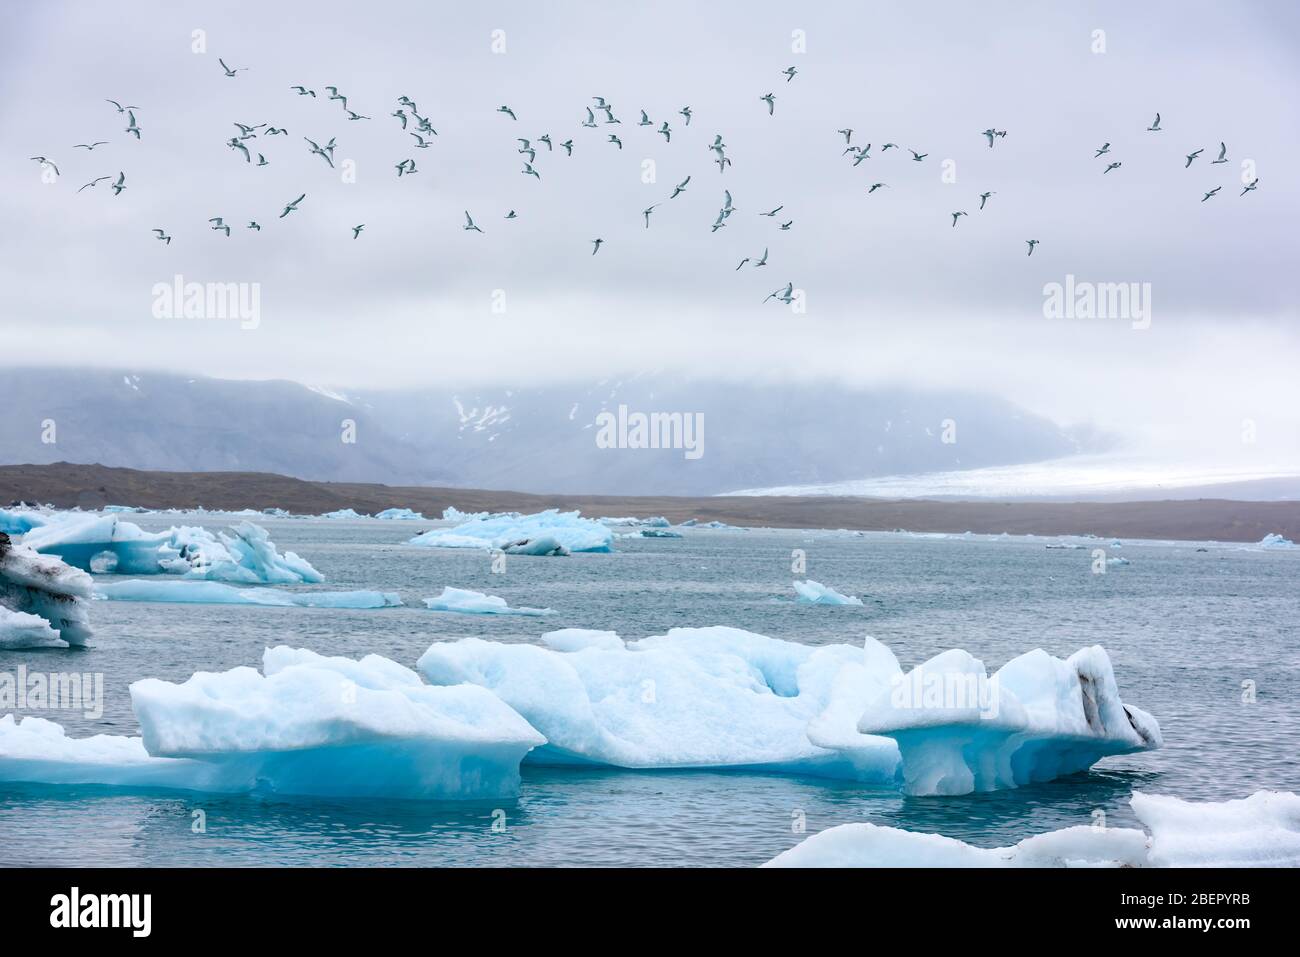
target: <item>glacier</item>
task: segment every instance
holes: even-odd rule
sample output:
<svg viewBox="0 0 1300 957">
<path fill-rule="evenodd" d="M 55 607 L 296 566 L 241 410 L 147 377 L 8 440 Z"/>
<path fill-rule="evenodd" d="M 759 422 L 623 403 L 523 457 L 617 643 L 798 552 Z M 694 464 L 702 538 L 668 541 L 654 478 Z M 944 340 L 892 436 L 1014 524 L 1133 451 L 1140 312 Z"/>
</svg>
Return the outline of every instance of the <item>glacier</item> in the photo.
<svg viewBox="0 0 1300 957">
<path fill-rule="evenodd" d="M 408 544 L 423 547 L 472 548 L 499 549 L 509 554 L 546 555 L 560 555 L 576 552 L 612 552 L 613 534 L 610 528 L 597 521 L 581 518 L 579 511 L 561 512 L 555 508 L 529 515 L 510 514 L 470 520 L 450 528 L 431 529 L 410 540 Z"/>
<path fill-rule="evenodd" d="M 1158 748 L 1163 744 L 1158 723 L 1151 715 L 1121 701 L 1109 656 L 1101 646 L 1091 646 L 1062 661 L 1039 649 L 1014 658 L 990 677 L 983 663 L 963 650 L 945 651 L 891 682 L 891 689 L 870 701 L 858 721 L 859 733 L 888 736 L 897 742 L 902 758 L 903 791 L 914 794 L 956 795 L 1045 781 L 1089 768 L 1104 757 Z"/>
<path fill-rule="evenodd" d="M 793 587 L 797 595 L 796 602 L 803 604 L 809 604 L 847 606 L 863 606 L 862 600 L 854 596 L 846 596 L 830 587 L 810 579 L 805 581 L 794 580 Z"/>
<path fill-rule="evenodd" d="M 92 633 L 89 622 L 89 601 L 92 596 L 93 581 L 88 574 L 70 566 L 56 556 L 40 554 L 23 544 L 12 541 L 6 533 L 0 532 L 0 647 L 13 648 L 84 645 Z M 43 629 L 33 617 L 47 623 Z"/>
<path fill-rule="evenodd" d="M 763 865 L 774 867 L 1300 867 L 1300 796 L 1290 792 L 1259 791 L 1243 799 L 1215 802 L 1193 802 L 1170 796 L 1133 792 L 1129 803 L 1145 830 L 1082 825 L 1036 835 L 1009 847 L 981 848 L 944 836 L 864 823 L 840 825 L 815 834 Z"/>
<path fill-rule="evenodd" d="M 424 684 L 415 672 L 381 656 L 369 655 L 357 661 L 281 646 L 265 651 L 262 672 L 244 666 L 221 673 L 199 672 L 180 685 L 151 678 L 131 684 L 131 702 L 142 730 L 141 737 L 103 735 L 70 739 L 59 725 L 39 718 L 0 717 L 0 780 L 175 788 L 204 791 L 451 800 L 511 797 L 518 793 L 520 759 L 545 739 L 491 693 L 474 686 L 436 687 Z"/>
<path fill-rule="evenodd" d="M 129 575 L 178 574 L 187 578 L 253 584 L 284 584 L 319 583 L 325 578 L 309 563 L 292 552 L 279 553 L 264 528 L 244 520 L 228 532 L 213 533 L 199 526 L 174 526 L 162 532 L 146 532 L 139 526 L 111 514 L 91 517 L 72 516 L 32 530 L 23 537 L 23 544 L 43 554 L 57 555 L 67 563 L 86 571 Z"/>
<path fill-rule="evenodd" d="M 425 606 L 434 611 L 470 614 L 538 617 L 555 614 L 555 610 L 548 608 L 510 607 L 505 599 L 475 591 L 445 586 L 440 596 L 424 599 Z"/>
<path fill-rule="evenodd" d="M 402 600 L 398 594 L 366 590 L 344 591 L 289 591 L 259 587 L 237 587 L 214 581 L 170 581 L 129 580 L 97 583 L 93 597 L 102 600 L 199 604 L 238 604 L 285 607 L 302 607 L 348 609 L 370 609 L 402 606 Z"/>
</svg>

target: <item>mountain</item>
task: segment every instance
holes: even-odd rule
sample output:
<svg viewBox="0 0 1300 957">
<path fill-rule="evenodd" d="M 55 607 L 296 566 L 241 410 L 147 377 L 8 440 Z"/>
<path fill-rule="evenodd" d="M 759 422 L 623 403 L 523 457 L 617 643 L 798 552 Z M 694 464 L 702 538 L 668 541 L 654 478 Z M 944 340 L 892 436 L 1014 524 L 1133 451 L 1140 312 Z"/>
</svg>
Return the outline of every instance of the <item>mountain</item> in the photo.
<svg viewBox="0 0 1300 957">
<path fill-rule="evenodd" d="M 0 420 L 0 464 L 78 462 L 153 470 L 273 472 L 317 480 L 499 488 L 556 493 L 707 495 L 740 488 L 809 484 L 1036 461 L 1080 452 L 1082 442 L 1068 431 L 998 398 L 961 392 L 926 393 L 891 389 L 853 390 L 830 384 L 783 386 L 703 382 L 652 375 L 576 385 L 473 391 L 433 387 L 411 390 L 342 392 L 285 381 L 238 381 L 150 372 L 52 369 L 4 370 L 6 401 Z M 703 427 L 694 448 L 601 448 L 601 413 L 616 417 L 622 405 L 627 413 L 679 413 Z M 45 421 L 54 421 L 54 443 L 42 442 Z M 347 422 L 354 423 L 355 443 L 344 442 Z M 952 443 L 941 441 L 948 426 Z"/>
</svg>

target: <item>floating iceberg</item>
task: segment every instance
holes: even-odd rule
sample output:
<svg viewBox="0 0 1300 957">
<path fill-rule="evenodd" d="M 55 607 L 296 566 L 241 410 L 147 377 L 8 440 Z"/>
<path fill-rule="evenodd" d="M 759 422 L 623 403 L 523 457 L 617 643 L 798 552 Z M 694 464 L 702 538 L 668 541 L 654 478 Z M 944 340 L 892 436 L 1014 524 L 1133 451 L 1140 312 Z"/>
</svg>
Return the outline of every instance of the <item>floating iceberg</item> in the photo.
<svg viewBox="0 0 1300 957">
<path fill-rule="evenodd" d="M 1108 557 L 1106 560 L 1107 565 L 1123 566 L 1132 565 L 1131 561 L 1125 557 L 1121 556 L 1115 556 L 1113 557 Z"/>
<path fill-rule="evenodd" d="M 228 532 L 213 533 L 197 526 L 177 526 L 153 534 L 112 514 L 57 522 L 33 530 L 25 536 L 22 543 L 42 553 L 56 555 L 70 564 L 87 571 L 135 575 L 176 574 L 189 578 L 253 584 L 320 583 L 324 577 L 294 552 L 279 553 L 262 527 L 243 521 Z"/>
<path fill-rule="evenodd" d="M 1259 791 L 1245 799 L 1195 804 L 1175 797 L 1134 792 L 1130 803 L 1140 823 L 1149 831 L 1083 825 L 1036 835 L 1009 847 L 984 849 L 948 837 L 868 824 L 848 824 L 830 828 L 808 838 L 764 865 L 770 867 L 1191 867 L 1300 866 L 1300 796 L 1289 792 Z"/>
<path fill-rule="evenodd" d="M 1264 536 L 1258 544 L 1263 547 L 1268 548 L 1286 549 L 1297 548 L 1296 544 L 1292 541 L 1277 533 L 1271 533 Z"/>
<path fill-rule="evenodd" d="M 477 521 L 508 516 L 519 517 L 519 512 L 491 512 L 487 511 L 473 512 L 462 512 L 453 506 L 449 506 L 444 509 L 442 517 L 446 521 L 453 521 L 461 523 L 473 521 Z"/>
<path fill-rule="evenodd" d="M 658 516 L 644 519 L 631 516 L 627 517 L 602 517 L 597 520 L 606 526 L 617 527 L 636 527 L 659 528 L 669 528 L 671 523 L 666 518 Z"/>
<path fill-rule="evenodd" d="M 863 734 L 891 736 L 898 744 L 902 758 L 903 787 L 908 793 L 953 795 L 1011 787 L 1047 780 L 1087 769 L 1103 757 L 1157 748 L 1163 743 L 1154 717 L 1121 701 L 1109 657 L 1100 646 L 1083 649 L 1064 661 L 1037 649 L 1008 662 L 990 678 L 982 662 L 961 650 L 945 651 L 892 682 L 892 688 L 869 703 L 856 725 Z"/>
<path fill-rule="evenodd" d="M 415 672 L 374 654 L 357 661 L 280 647 L 265 651 L 262 675 L 250 667 L 219 673 L 199 673 L 180 685 L 148 678 L 131 685 L 132 704 L 143 731 L 141 738 L 102 735 L 81 739 L 68 738 L 60 726 L 34 717 L 16 723 L 11 715 L 0 718 L 0 780 L 100 784 L 229 792 L 261 791 L 317 796 L 440 799 L 504 798 L 518 793 L 520 759 L 544 739 L 491 693 L 473 686 L 439 688 L 423 684 Z"/>
<path fill-rule="evenodd" d="M 388 508 L 374 515 L 375 519 L 390 520 L 414 520 L 425 521 L 425 516 L 408 508 Z"/>
<path fill-rule="evenodd" d="M 486 615 L 527 616 L 533 617 L 555 614 L 554 610 L 549 608 L 509 607 L 505 599 L 475 591 L 445 586 L 440 596 L 425 599 L 425 605 L 430 609 L 436 611 Z"/>
<path fill-rule="evenodd" d="M 25 535 L 33 529 L 47 524 L 51 521 L 51 517 L 38 511 L 27 509 L 0 509 L 0 532 L 13 536 Z"/>
<path fill-rule="evenodd" d="M 329 519 L 360 519 L 365 517 L 349 507 L 321 514 L 318 518 Z"/>
<path fill-rule="evenodd" d="M 842 726 L 862 712 L 845 707 L 837 698 L 861 686 L 836 686 L 836 677 L 847 666 L 856 666 L 872 691 L 887 686 L 888 677 L 877 665 L 881 652 L 892 663 L 892 654 L 871 640 L 867 651 L 851 645 L 812 647 L 726 627 L 675 629 L 665 635 L 624 643 L 612 632 L 565 630 L 542 637 L 549 647 L 491 642 L 475 638 L 435 643 L 420 659 L 416 668 L 435 685 L 471 683 L 490 689 L 546 737 L 546 745 L 529 754 L 529 763 L 637 768 L 741 768 L 831 776 L 887 784 L 893 781 L 899 752 L 888 738 L 868 738 Z M 821 747 L 809 739 L 807 727 L 816 719 L 853 740 L 850 754 Z"/>
<path fill-rule="evenodd" d="M 89 575 L 68 565 L 54 555 L 42 555 L 23 545 L 15 543 L 4 532 L 0 534 L 0 647 L 41 647 L 53 644 L 84 645 L 91 634 L 87 603 L 91 596 L 93 584 Z M 47 626 L 43 629 L 32 618 L 43 620 Z M 52 632 L 58 641 L 50 642 Z"/>
<path fill-rule="evenodd" d="M 567 554 L 571 552 L 608 552 L 612 550 L 613 534 L 608 527 L 596 521 L 581 518 L 579 511 L 563 512 L 551 509 L 531 515 L 512 514 L 472 520 L 448 529 L 432 529 L 410 540 L 409 544 L 424 547 L 473 548 L 499 549 L 511 554 Z"/>
<path fill-rule="evenodd" d="M 795 580 L 792 585 L 797 595 L 796 602 L 803 604 L 834 605 L 850 605 L 859 606 L 863 605 L 862 599 L 852 596 L 845 596 L 834 589 L 812 580 L 801 581 Z"/>
<path fill-rule="evenodd" d="M 369 590 L 293 592 L 261 587 L 241 588 L 214 581 L 165 581 L 130 580 L 99 583 L 95 588 L 94 598 L 118 601 L 211 604 L 238 604 L 285 607 L 305 607 L 347 609 L 370 609 L 402 606 L 400 595 Z"/>
</svg>

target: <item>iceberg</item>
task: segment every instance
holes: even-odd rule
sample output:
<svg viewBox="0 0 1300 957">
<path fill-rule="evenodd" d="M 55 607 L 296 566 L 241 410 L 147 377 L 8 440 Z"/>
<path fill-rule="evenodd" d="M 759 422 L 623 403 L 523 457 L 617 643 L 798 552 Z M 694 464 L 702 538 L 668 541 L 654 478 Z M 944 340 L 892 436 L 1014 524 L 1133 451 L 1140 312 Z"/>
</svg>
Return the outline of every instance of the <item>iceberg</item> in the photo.
<svg viewBox="0 0 1300 957">
<path fill-rule="evenodd" d="M 613 534 L 608 527 L 597 521 L 581 518 L 578 511 L 566 512 L 551 509 L 530 515 L 512 514 L 471 520 L 451 528 L 429 530 L 410 540 L 409 544 L 422 547 L 471 548 L 498 549 L 510 554 L 545 555 L 561 555 L 573 552 L 612 552 Z"/>
<path fill-rule="evenodd" d="M 597 520 L 603 524 L 613 527 L 635 527 L 658 528 L 669 528 L 671 523 L 665 518 L 660 516 L 645 518 L 630 517 L 602 517 Z"/>
<path fill-rule="evenodd" d="M 321 514 L 317 517 L 325 519 L 360 519 L 365 517 L 354 510 L 350 508 L 344 508 Z"/>
<path fill-rule="evenodd" d="M 264 652 L 263 673 L 245 667 L 218 674 L 199 672 L 181 685 L 148 678 L 131 685 L 132 704 L 143 731 L 140 737 L 102 735 L 71 739 L 58 724 L 37 718 L 0 717 L 0 780 L 51 783 L 81 783 L 242 793 L 253 791 L 314 796 L 431 799 L 483 799 L 515 796 L 519 788 L 519 762 L 530 749 L 544 742 L 540 735 L 492 694 L 476 686 L 430 687 L 409 669 L 374 654 L 356 661 L 281 646 Z"/>
<path fill-rule="evenodd" d="M 568 629 L 543 636 L 544 647 L 471 638 L 432 644 L 416 667 L 433 685 L 477 684 L 493 692 L 545 736 L 546 744 L 528 755 L 528 763 L 567 766 L 601 766 L 640 769 L 683 768 L 726 768 L 801 773 L 889 784 L 895 777 L 898 748 L 887 738 L 862 736 L 842 725 L 861 714 L 839 699 L 847 693 L 864 691 L 860 685 L 835 683 L 845 666 L 856 666 L 869 691 L 887 687 L 887 675 L 878 664 L 894 657 L 873 639 L 865 649 L 849 645 L 813 647 L 721 626 L 673 629 L 668 634 L 625 643 L 613 632 Z M 850 742 L 849 752 L 820 747 L 806 732 L 814 718 Z"/>
<path fill-rule="evenodd" d="M 440 596 L 425 599 L 425 606 L 434 611 L 487 615 L 528 616 L 533 617 L 556 614 L 554 610 L 549 608 L 509 607 L 505 599 L 475 591 L 445 586 Z"/>
<path fill-rule="evenodd" d="M 375 519 L 388 520 L 414 520 L 425 521 L 425 516 L 408 508 L 388 508 L 374 515 Z"/>
<path fill-rule="evenodd" d="M 1289 549 L 1297 547 L 1294 542 L 1277 533 L 1271 533 L 1266 535 L 1260 540 L 1259 545 L 1266 548 Z"/>
<path fill-rule="evenodd" d="M 989 677 L 983 663 L 962 650 L 945 651 L 892 682 L 892 687 L 869 703 L 857 723 L 860 733 L 894 738 L 902 755 L 902 789 L 914 795 L 956 795 L 1040 782 L 1087 769 L 1103 757 L 1159 748 L 1163 740 L 1154 717 L 1121 701 L 1109 656 L 1099 645 L 1083 649 L 1063 661 L 1039 649 L 1017 657 Z"/>
<path fill-rule="evenodd" d="M 33 529 L 48 524 L 51 517 L 34 510 L 24 509 L 0 509 L 0 532 L 13 536 L 25 535 Z"/>
<path fill-rule="evenodd" d="M 1190 802 L 1176 797 L 1135 792 L 1129 801 L 1144 830 L 1082 825 L 1036 835 L 1009 847 L 985 849 L 937 834 L 920 833 L 863 823 L 840 825 L 815 834 L 763 865 L 772 867 L 1300 867 L 1300 796 L 1290 792 L 1260 791 L 1244 799 L 1219 802 Z"/>
<path fill-rule="evenodd" d="M 349 591 L 314 591 L 294 592 L 258 587 L 241 588 L 214 581 L 163 581 L 130 580 L 100 583 L 95 587 L 94 598 L 103 600 L 170 603 L 216 604 L 236 604 L 287 607 L 304 607 L 346 609 L 370 609 L 402 606 L 401 598 L 398 594 L 365 590 Z"/>
<path fill-rule="evenodd" d="M 252 584 L 282 584 L 319 583 L 325 579 L 315 568 L 292 552 L 279 553 L 264 528 L 247 521 L 241 522 L 228 532 L 213 533 L 197 526 L 177 526 L 153 534 L 113 514 L 58 522 L 35 529 L 23 537 L 23 544 L 41 553 L 56 555 L 71 565 L 89 572 L 131 575 L 176 574 L 189 578 Z"/>
<path fill-rule="evenodd" d="M 43 647 L 51 645 L 51 632 L 58 638 L 54 644 L 82 646 L 91 635 L 88 602 L 92 595 L 93 584 L 89 575 L 66 564 L 56 556 L 40 554 L 22 544 L 14 543 L 7 534 L 0 532 L 0 616 L 0 647 Z M 44 621 L 47 627 L 41 628 L 33 618 Z"/>
<path fill-rule="evenodd" d="M 860 606 L 864 604 L 860 598 L 843 595 L 834 589 L 810 579 L 805 581 L 794 580 L 793 587 L 797 595 L 796 602 L 803 604 L 832 605 L 842 606 L 847 605 Z"/>
</svg>

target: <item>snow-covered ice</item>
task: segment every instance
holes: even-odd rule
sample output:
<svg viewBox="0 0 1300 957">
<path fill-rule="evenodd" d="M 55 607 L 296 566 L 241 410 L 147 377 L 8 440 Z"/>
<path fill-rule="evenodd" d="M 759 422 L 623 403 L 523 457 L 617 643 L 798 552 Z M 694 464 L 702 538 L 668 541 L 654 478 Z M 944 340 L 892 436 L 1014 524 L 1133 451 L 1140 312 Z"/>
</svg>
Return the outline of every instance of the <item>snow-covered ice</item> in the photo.
<svg viewBox="0 0 1300 957">
<path fill-rule="evenodd" d="M 58 641 L 69 645 L 84 645 L 91 634 L 88 601 L 91 597 L 93 584 L 90 575 L 66 564 L 56 556 L 40 554 L 0 533 L 0 607 L 6 612 L 0 620 L 0 647 L 41 647 L 51 645 L 49 631 L 57 633 Z M 42 629 L 31 619 L 32 615 L 48 622 L 48 630 Z"/>
<path fill-rule="evenodd" d="M 1085 770 L 1103 757 L 1157 748 L 1163 744 L 1156 719 L 1121 700 L 1109 657 L 1099 645 L 1083 649 L 1063 661 L 1040 649 L 1018 656 L 989 677 L 983 663 L 960 649 L 943 652 L 892 682 L 890 689 L 870 702 L 857 722 L 860 733 L 892 737 L 898 744 L 902 757 L 903 786 L 908 793 L 952 795 L 1019 786 Z"/>
<path fill-rule="evenodd" d="M 609 527 L 597 521 L 581 518 L 579 512 L 560 512 L 554 508 L 539 513 L 528 515 L 511 514 L 471 520 L 451 528 L 433 529 L 411 539 L 409 544 L 422 547 L 474 548 L 499 549 L 511 554 L 566 554 L 572 552 L 607 552 L 612 550 L 613 534 Z"/>
<path fill-rule="evenodd" d="M 408 508 L 388 508 L 374 515 L 375 519 L 388 520 L 414 520 L 425 521 L 425 516 Z"/>
<path fill-rule="evenodd" d="M 259 587 L 237 587 L 214 581 L 127 580 L 97 583 L 94 598 L 119 601 L 207 604 L 243 604 L 269 606 L 350 609 L 369 609 L 401 606 L 402 602 L 398 594 L 366 590 L 344 591 L 290 591 Z"/>
<path fill-rule="evenodd" d="M 440 596 L 425 599 L 424 603 L 430 609 L 436 611 L 483 615 L 497 615 L 535 617 L 556 614 L 551 608 L 510 607 L 505 599 L 475 591 L 445 586 Z"/>
<path fill-rule="evenodd" d="M 844 595 L 830 587 L 810 579 L 803 581 L 797 580 L 793 581 L 793 587 L 797 595 L 796 602 L 803 604 L 834 605 L 842 606 L 847 605 L 860 606 L 864 603 L 858 597 Z"/>
<path fill-rule="evenodd" d="M 1258 544 L 1263 547 L 1268 548 L 1286 549 L 1297 548 L 1296 544 L 1292 541 L 1277 533 L 1271 533 L 1264 536 Z"/>
</svg>

